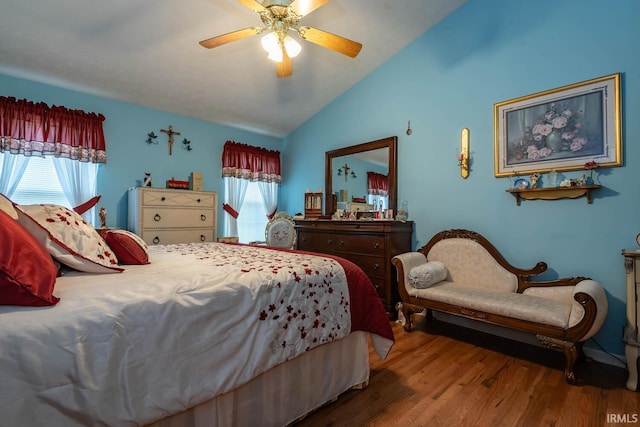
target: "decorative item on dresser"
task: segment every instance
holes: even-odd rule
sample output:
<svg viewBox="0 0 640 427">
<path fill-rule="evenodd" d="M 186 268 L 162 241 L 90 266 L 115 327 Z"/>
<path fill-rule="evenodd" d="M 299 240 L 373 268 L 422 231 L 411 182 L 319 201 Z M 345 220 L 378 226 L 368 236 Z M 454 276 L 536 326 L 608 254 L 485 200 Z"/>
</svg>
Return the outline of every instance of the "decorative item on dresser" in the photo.
<svg viewBox="0 0 640 427">
<path fill-rule="evenodd" d="M 404 222 L 381 220 L 359 221 L 335 220 L 321 220 L 296 220 L 297 240 L 297 249 L 301 250 L 331 254 L 345 258 L 361 267 L 371 280 L 379 295 L 386 310 L 390 317 L 395 316 L 394 304 L 399 300 L 397 289 L 397 279 L 395 269 L 391 264 L 391 259 L 396 255 L 411 250 L 413 227 L 413 221 Z"/>
<path fill-rule="evenodd" d="M 627 323 L 624 329 L 623 336 L 623 340 L 625 344 L 625 356 L 629 375 L 626 385 L 629 390 L 636 391 L 640 391 L 638 377 L 638 365 L 640 361 L 640 253 L 640 249 L 626 249 L 621 252 L 624 257 L 626 276 L 626 315 Z M 637 239 L 640 246 L 640 234 Z"/>
<path fill-rule="evenodd" d="M 128 228 L 138 235 L 148 244 L 163 244 L 197 242 L 212 242 L 216 240 L 217 210 L 217 193 L 143 187 L 135 187 L 128 190 Z"/>
<path fill-rule="evenodd" d="M 319 218 L 322 214 L 322 198 L 323 194 L 321 190 L 314 192 L 309 191 L 305 192 L 305 199 L 304 206 L 305 218 L 310 219 L 314 219 Z"/>
</svg>

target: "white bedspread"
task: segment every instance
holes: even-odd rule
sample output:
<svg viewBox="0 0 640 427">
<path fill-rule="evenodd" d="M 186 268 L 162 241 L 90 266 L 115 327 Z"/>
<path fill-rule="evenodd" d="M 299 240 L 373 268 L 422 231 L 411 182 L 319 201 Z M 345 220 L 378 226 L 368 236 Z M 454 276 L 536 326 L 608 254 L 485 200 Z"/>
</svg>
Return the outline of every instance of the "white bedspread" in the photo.
<svg viewBox="0 0 640 427">
<path fill-rule="evenodd" d="M 134 425 L 145 424 L 182 410 L 241 385 L 262 372 L 322 343 L 341 338 L 350 332 L 349 295 L 344 271 L 339 263 L 329 258 L 307 256 L 303 258 L 291 253 L 264 248 L 212 243 L 150 247 L 150 265 L 130 266 L 121 274 L 89 274 L 73 272 L 58 279 L 54 294 L 62 299 L 55 307 L 35 308 L 0 306 L 0 424 L 10 426 Z"/>
</svg>

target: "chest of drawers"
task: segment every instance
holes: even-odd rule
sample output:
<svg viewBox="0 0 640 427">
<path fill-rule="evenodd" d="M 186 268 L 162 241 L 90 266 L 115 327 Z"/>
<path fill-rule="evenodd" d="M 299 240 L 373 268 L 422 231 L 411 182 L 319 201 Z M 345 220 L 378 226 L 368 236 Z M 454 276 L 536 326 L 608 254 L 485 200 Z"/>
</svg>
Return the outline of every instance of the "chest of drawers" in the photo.
<svg viewBox="0 0 640 427">
<path fill-rule="evenodd" d="M 215 241 L 216 237 L 217 211 L 217 194 L 213 192 L 208 192 L 141 187 L 129 188 L 128 195 L 128 228 L 139 236 L 148 244 L 163 244 L 197 242 L 205 241 L 210 242 Z"/>
<path fill-rule="evenodd" d="M 397 279 L 395 269 L 391 263 L 391 257 L 411 250 L 413 222 L 383 221 L 353 221 L 311 220 L 296 220 L 297 242 L 297 248 L 301 250 L 331 254 L 340 256 L 351 261 L 360 267 L 368 275 L 377 291 L 387 312 L 392 316 L 395 312 L 394 305 L 399 299 L 397 288 Z"/>
</svg>

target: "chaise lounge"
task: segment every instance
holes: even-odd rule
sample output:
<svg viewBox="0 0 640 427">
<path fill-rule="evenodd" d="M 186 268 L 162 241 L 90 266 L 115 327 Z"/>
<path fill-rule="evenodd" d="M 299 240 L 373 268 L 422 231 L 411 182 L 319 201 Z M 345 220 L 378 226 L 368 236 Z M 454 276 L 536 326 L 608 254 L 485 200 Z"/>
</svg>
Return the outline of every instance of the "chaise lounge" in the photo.
<svg viewBox="0 0 640 427">
<path fill-rule="evenodd" d="M 411 315 L 427 309 L 427 318 L 432 319 L 431 309 L 534 334 L 545 347 L 565 351 L 565 380 L 571 384 L 577 384 L 574 370 L 575 360 L 584 358 L 583 343 L 597 332 L 604 322 L 608 307 L 605 292 L 598 282 L 582 277 L 561 278 L 556 280 L 532 281 L 533 277 L 547 271 L 547 264 L 539 261 L 532 269 L 521 269 L 510 265 L 491 243 L 481 235 L 472 231 L 456 229 L 439 232 L 424 246 L 416 251 L 395 256 L 391 261 L 397 267 L 399 295 L 402 301 L 397 304 L 400 318 L 404 323 L 404 329 L 409 332 L 412 327 Z"/>
</svg>

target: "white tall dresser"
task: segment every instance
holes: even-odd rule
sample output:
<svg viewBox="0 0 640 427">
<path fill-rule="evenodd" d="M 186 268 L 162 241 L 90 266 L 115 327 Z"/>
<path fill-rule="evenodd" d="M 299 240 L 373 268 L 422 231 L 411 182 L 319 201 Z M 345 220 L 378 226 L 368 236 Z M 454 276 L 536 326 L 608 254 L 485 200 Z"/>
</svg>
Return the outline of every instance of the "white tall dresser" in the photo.
<svg viewBox="0 0 640 427">
<path fill-rule="evenodd" d="M 216 240 L 217 210 L 217 193 L 213 192 L 196 191 L 179 189 L 169 189 L 146 187 L 135 187 L 128 190 L 128 228 L 139 236 L 148 244 L 164 244 L 198 242 L 212 242 Z"/>
<path fill-rule="evenodd" d="M 625 346 L 625 356 L 629 373 L 628 380 L 626 385 L 629 390 L 636 390 L 640 391 L 638 387 L 638 365 L 640 361 L 640 303 L 639 299 L 640 289 L 640 249 L 627 249 L 622 251 L 624 258 L 626 277 L 626 315 L 627 323 L 624 329 L 623 335 L 623 339 Z"/>
</svg>

